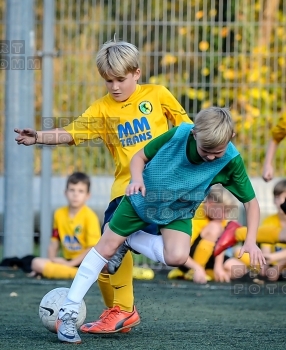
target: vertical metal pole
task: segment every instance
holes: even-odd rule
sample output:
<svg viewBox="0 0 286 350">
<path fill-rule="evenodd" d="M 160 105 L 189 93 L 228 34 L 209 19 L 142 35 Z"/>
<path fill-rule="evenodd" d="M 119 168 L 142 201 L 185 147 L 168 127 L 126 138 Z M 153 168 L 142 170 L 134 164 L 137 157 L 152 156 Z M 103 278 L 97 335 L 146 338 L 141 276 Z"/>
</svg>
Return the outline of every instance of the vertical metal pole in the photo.
<svg viewBox="0 0 286 350">
<path fill-rule="evenodd" d="M 42 127 L 43 130 L 48 130 L 54 128 L 53 117 L 52 113 L 53 107 L 53 63 L 54 41 L 54 0 L 44 0 L 44 15 L 43 38 L 43 83 L 42 87 L 43 91 Z M 51 178 L 52 174 L 51 163 L 51 148 L 45 145 L 42 149 L 41 196 L 40 217 L 40 253 L 41 257 L 47 257 L 47 249 L 49 244 L 52 228 L 51 188 Z"/>
<path fill-rule="evenodd" d="M 28 62 L 34 53 L 34 23 L 33 0 L 6 0 L 6 37 L 9 48 L 9 53 L 6 57 L 7 61 L 6 71 L 5 94 L 5 143 L 4 160 L 5 164 L 4 181 L 4 249 L 3 253 L 4 257 L 22 257 L 33 253 L 33 238 L 34 234 L 33 223 L 34 219 L 33 206 L 33 155 L 34 151 L 33 147 L 28 147 L 18 146 L 15 141 L 16 134 L 12 131 L 15 128 L 33 127 L 34 123 L 34 81 L 33 66 L 29 66 Z"/>
</svg>

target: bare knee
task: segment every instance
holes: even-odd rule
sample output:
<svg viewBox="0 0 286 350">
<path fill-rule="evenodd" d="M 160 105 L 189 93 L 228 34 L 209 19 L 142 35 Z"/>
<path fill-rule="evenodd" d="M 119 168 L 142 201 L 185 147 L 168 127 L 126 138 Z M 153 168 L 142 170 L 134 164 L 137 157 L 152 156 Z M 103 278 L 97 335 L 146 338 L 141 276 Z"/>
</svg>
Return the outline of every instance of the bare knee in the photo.
<svg viewBox="0 0 286 350">
<path fill-rule="evenodd" d="M 111 239 L 110 240 L 108 236 L 104 237 L 105 234 L 104 233 L 100 240 L 95 247 L 96 251 L 100 254 L 106 259 L 109 260 L 116 252 L 119 247 L 123 242 L 120 242 L 116 240 Z"/>
<path fill-rule="evenodd" d="M 164 258 L 167 265 L 172 266 L 180 266 L 185 264 L 189 256 L 189 249 L 175 249 L 168 251 L 164 250 Z"/>
<path fill-rule="evenodd" d="M 31 267 L 32 270 L 38 273 L 42 273 L 47 262 L 51 261 L 50 260 L 37 257 L 32 260 Z"/>
</svg>

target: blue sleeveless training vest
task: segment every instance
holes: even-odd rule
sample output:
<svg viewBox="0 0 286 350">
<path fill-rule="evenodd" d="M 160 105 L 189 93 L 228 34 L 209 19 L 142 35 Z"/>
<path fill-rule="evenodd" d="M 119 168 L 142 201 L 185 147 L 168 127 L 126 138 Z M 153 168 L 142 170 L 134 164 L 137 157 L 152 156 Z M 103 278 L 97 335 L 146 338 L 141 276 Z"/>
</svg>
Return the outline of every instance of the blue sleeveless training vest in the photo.
<svg viewBox="0 0 286 350">
<path fill-rule="evenodd" d="M 167 224 L 177 219 L 185 219 L 192 218 L 197 208 L 210 191 L 210 183 L 219 172 L 239 153 L 233 144 L 229 142 L 224 156 L 212 162 L 204 162 L 201 164 L 193 164 L 189 162 L 186 153 L 187 142 L 191 131 L 195 125 L 187 123 L 182 123 L 177 129 L 173 137 L 165 144 L 161 147 L 153 159 L 147 163 L 143 172 L 143 178 L 146 188 L 146 195 L 144 198 L 140 192 L 129 197 L 132 205 L 141 219 L 148 223 L 155 223 L 161 225 Z"/>
</svg>

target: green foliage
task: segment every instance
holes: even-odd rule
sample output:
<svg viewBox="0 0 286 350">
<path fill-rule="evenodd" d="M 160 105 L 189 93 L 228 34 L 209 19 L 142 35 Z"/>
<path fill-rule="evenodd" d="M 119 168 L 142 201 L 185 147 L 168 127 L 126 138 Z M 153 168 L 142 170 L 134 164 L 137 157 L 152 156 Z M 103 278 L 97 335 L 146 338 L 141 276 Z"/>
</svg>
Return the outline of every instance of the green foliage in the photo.
<svg viewBox="0 0 286 350">
<path fill-rule="evenodd" d="M 236 123 L 237 136 L 235 142 L 245 160 L 249 173 L 254 176 L 260 174 L 266 146 L 270 136 L 270 129 L 285 111 L 286 47 L 286 16 L 283 10 L 283 1 L 274 9 L 277 0 L 267 0 L 263 2 L 256 0 L 217 0 L 213 1 L 199 0 L 163 1 L 151 0 L 138 2 L 131 0 L 113 0 L 97 2 L 89 0 L 73 1 L 56 0 L 55 47 L 59 54 L 54 60 L 54 104 L 53 108 L 54 126 L 63 126 L 81 114 L 96 99 L 106 94 L 104 84 L 96 69 L 95 56 L 101 44 L 113 38 L 115 32 L 118 39 L 124 39 L 137 45 L 140 51 L 143 74 L 141 83 L 157 83 L 167 86 L 187 110 L 191 119 L 202 108 L 212 105 L 229 106 Z M 76 168 L 94 173 L 113 173 L 113 162 L 106 148 L 100 144 L 95 147 L 58 147 L 53 150 L 53 172 L 66 174 Z M 43 3 L 39 0 L 35 0 L 37 50 L 42 50 Z M 41 128 L 41 110 L 42 106 L 41 73 L 36 71 L 35 103 L 37 128 Z M 277 156 L 277 175 L 285 174 L 284 153 L 280 146 Z M 36 153 L 35 171 L 40 173 L 40 152 L 37 148 Z M 273 16 L 266 21 L 262 20 L 269 9 L 273 11 Z M 263 32 L 270 25 L 270 36 L 266 37 Z M 0 98 L 1 106 L 5 102 Z M 3 14 L 3 4 L 0 10 Z"/>
<path fill-rule="evenodd" d="M 179 97 L 177 88 L 171 90 L 183 101 L 188 100 L 189 111 L 195 114 L 199 108 L 206 108 L 212 105 L 229 106 L 236 124 L 237 135 L 235 142 L 246 162 L 249 173 L 254 176 L 260 174 L 265 152 L 266 145 L 271 137 L 270 130 L 286 110 L 284 105 L 285 97 L 286 69 L 285 49 L 286 45 L 286 18 L 281 9 L 275 13 L 271 35 L 267 43 L 261 38 L 263 34 L 262 27 L 268 24 L 260 21 L 261 13 L 266 10 L 261 7 L 261 2 L 230 1 L 225 4 L 225 11 L 221 10 L 217 2 L 215 8 L 195 11 L 195 17 L 199 24 L 193 23 L 183 28 L 178 28 L 176 40 L 180 42 L 180 36 L 184 36 L 185 46 L 188 41 L 195 40 L 198 47 L 198 52 L 193 51 L 195 58 L 186 55 L 179 71 L 172 76 L 175 86 L 184 86 Z M 283 150 L 281 146 L 277 152 L 276 163 L 276 175 L 284 175 L 286 169 Z M 170 86 L 170 73 L 151 76 L 150 82 L 159 83 Z M 176 65 L 178 59 L 175 54 L 167 54 L 162 62 L 170 67 Z M 196 31 L 196 36 L 191 34 Z"/>
</svg>

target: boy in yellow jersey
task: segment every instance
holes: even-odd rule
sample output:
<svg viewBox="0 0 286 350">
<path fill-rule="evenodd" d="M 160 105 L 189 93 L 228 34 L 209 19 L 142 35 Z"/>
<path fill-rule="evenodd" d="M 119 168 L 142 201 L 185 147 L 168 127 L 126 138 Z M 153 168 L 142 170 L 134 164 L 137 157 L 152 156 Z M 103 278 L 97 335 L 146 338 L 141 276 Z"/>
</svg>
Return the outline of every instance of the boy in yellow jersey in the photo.
<svg viewBox="0 0 286 350">
<path fill-rule="evenodd" d="M 80 172 L 76 172 L 68 177 L 66 187 L 65 194 L 68 202 L 67 206 L 57 209 L 54 214 L 54 219 L 53 230 L 50 244 L 48 248 L 48 259 L 38 257 L 33 259 L 32 264 L 32 269 L 35 273 L 44 275 L 42 277 L 53 279 L 70 279 L 75 277 L 78 267 L 89 250 L 97 243 L 100 238 L 100 226 L 98 218 L 94 212 L 85 204 L 90 196 L 90 178 L 85 174 Z M 63 257 L 58 257 L 59 249 L 62 248 L 62 253 Z"/>
<path fill-rule="evenodd" d="M 184 266 L 179 267 L 170 271 L 168 275 L 168 279 L 179 278 L 183 278 L 187 280 L 191 279 L 196 283 L 205 283 L 210 280 L 215 280 L 219 282 L 229 282 L 232 277 L 232 266 L 239 266 L 245 264 L 234 258 L 230 258 L 222 254 L 214 259 L 213 252 L 215 243 L 223 231 L 227 223 L 228 213 L 232 213 L 234 208 L 234 202 L 229 193 L 219 185 L 214 185 L 204 203 L 197 211 L 192 223 L 193 228 L 192 232 L 190 252 L 190 256 Z"/>
<path fill-rule="evenodd" d="M 277 208 L 277 213 L 264 219 L 262 223 L 259 227 L 257 233 L 257 243 L 267 243 L 272 245 L 276 245 L 278 243 L 286 243 L 286 214 L 283 208 L 286 198 L 286 180 L 280 180 L 275 186 L 273 191 L 274 199 L 275 204 Z M 222 235 L 221 235 L 216 244 L 214 251 L 215 256 L 219 255 L 221 252 L 229 247 L 233 246 L 239 242 L 243 242 L 245 240 L 247 233 L 247 229 L 235 222 L 232 221 L 228 223 Z M 272 254 L 271 255 L 272 259 L 280 257 L 282 252 L 277 252 Z M 248 260 L 245 260 L 245 263 L 248 264 Z"/>
<path fill-rule="evenodd" d="M 279 119 L 278 124 L 273 127 L 271 131 L 272 135 L 272 138 L 268 145 L 267 151 L 264 163 L 262 178 L 267 182 L 273 179 L 274 172 L 273 165 L 272 165 L 278 145 L 284 139 L 286 135 L 286 109 Z"/>
<path fill-rule="evenodd" d="M 272 233 L 278 230 L 278 232 L 286 227 L 286 216 L 285 212 L 281 208 L 281 204 L 285 202 L 286 196 L 286 178 L 277 182 L 273 190 L 274 203 L 277 209 L 277 213 L 269 216 L 265 218 L 262 222 L 258 232 L 262 232 L 262 233 L 258 234 L 257 240 L 262 243 L 261 245 L 261 249 L 263 253 L 266 258 L 268 265 L 266 265 L 261 273 L 269 279 L 274 281 L 278 279 L 280 274 L 286 263 L 286 244 L 281 243 L 271 244 L 264 244 L 263 242 L 264 240 L 268 241 L 269 239 L 273 240 Z M 235 234 L 241 241 L 244 237 L 245 228 L 240 228 L 242 229 L 237 229 Z M 249 259 L 248 255 L 244 255 L 241 260 L 249 267 Z"/>
<path fill-rule="evenodd" d="M 138 85 L 141 73 L 139 66 L 139 52 L 135 46 L 126 42 L 114 42 L 105 43 L 98 53 L 96 59 L 98 71 L 105 81 L 108 94 L 96 101 L 78 118 L 65 128 L 46 131 L 36 131 L 32 129 L 14 130 L 19 134 L 16 140 L 19 144 L 29 145 L 38 144 L 73 144 L 77 145 L 84 141 L 89 141 L 92 146 L 94 139 L 100 138 L 109 150 L 114 160 L 115 166 L 115 179 L 111 191 L 111 202 L 106 210 L 102 230 L 112 217 L 124 194 L 127 186 L 130 181 L 130 174 L 129 163 L 134 154 L 152 140 L 167 131 L 169 122 L 175 126 L 179 125 L 183 122 L 192 123 L 185 111 L 175 98 L 165 87 L 157 85 Z M 123 260 L 123 264 L 115 275 L 101 274 L 98 281 L 107 308 L 97 321 L 82 327 L 83 331 L 95 333 L 112 333 L 127 329 L 125 325 L 134 326 L 140 322 L 140 318 L 134 306 L 132 267 L 133 268 L 132 254 L 128 252 Z M 143 230 L 152 233 L 157 233 L 157 225 L 150 225 Z"/>
<path fill-rule="evenodd" d="M 286 243 L 278 243 L 270 245 L 262 244 L 261 247 L 267 262 L 271 267 L 267 268 L 265 273 L 269 279 L 273 280 L 277 280 L 286 264 Z M 286 212 L 282 209 L 286 199 L 286 178 L 277 182 L 273 190 L 274 202 L 277 209 L 277 213 L 267 217 L 262 221 L 262 226 L 273 226 L 277 227 L 281 229 L 286 227 Z"/>
</svg>

